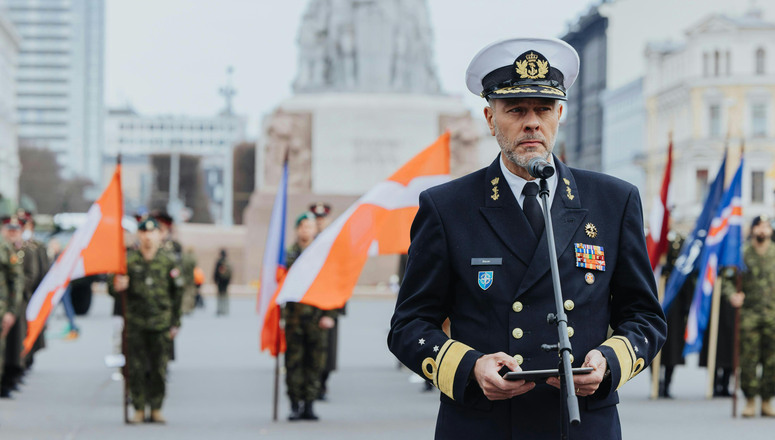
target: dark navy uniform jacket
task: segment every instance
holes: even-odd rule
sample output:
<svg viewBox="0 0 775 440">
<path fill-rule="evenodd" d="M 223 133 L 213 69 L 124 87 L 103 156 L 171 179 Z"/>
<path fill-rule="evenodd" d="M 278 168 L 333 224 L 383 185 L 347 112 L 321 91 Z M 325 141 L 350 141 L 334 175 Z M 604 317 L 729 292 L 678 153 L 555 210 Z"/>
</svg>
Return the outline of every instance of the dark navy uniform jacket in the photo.
<svg viewBox="0 0 775 440">
<path fill-rule="evenodd" d="M 402 363 L 432 381 L 442 392 L 435 437 L 445 439 L 535 439 L 560 438 L 560 391 L 539 380 L 532 391 L 508 400 L 490 401 L 484 395 L 473 377 L 473 366 L 480 356 L 501 351 L 515 357 L 523 370 L 558 368 L 558 352 L 544 352 L 540 345 L 558 342 L 557 327 L 547 324 L 547 314 L 555 312 L 546 234 L 536 238 L 499 167 L 500 156 L 487 168 L 423 192 L 411 232 L 412 238 L 407 266 L 388 336 L 388 346 Z M 580 398 L 581 424 L 571 429 L 570 439 L 621 439 L 617 409 L 618 397 L 616 390 L 650 364 L 664 342 L 666 331 L 665 319 L 657 299 L 655 280 L 646 251 L 641 204 L 637 189 L 631 184 L 604 174 L 569 168 L 554 158 L 559 180 L 551 209 L 561 283 L 576 368 L 582 365 L 586 355 L 592 348 L 602 351 L 611 372 L 594 395 Z M 601 256 L 595 268 L 577 267 L 577 249 L 593 249 Z M 440 329 L 446 318 L 450 318 L 450 337 Z"/>
</svg>

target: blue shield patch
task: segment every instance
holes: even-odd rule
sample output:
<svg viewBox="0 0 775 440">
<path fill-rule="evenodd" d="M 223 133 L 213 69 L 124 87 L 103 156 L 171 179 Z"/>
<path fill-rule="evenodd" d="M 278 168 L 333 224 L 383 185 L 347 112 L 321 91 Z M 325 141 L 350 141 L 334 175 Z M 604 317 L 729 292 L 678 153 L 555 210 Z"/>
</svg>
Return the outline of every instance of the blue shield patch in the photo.
<svg viewBox="0 0 775 440">
<path fill-rule="evenodd" d="M 480 271 L 478 274 L 478 284 L 482 290 L 486 290 L 492 285 L 494 276 L 493 271 Z"/>
</svg>

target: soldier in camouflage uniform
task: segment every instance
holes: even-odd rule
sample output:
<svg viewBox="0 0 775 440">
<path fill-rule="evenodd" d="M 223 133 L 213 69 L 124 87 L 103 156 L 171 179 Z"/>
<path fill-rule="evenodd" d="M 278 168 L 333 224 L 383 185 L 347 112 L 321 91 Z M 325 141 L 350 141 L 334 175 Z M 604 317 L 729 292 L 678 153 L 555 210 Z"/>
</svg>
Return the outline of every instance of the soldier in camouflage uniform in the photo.
<svg viewBox="0 0 775 440">
<path fill-rule="evenodd" d="M 42 281 L 51 265 L 48 255 L 46 245 L 34 237 L 34 231 L 35 227 L 34 218 L 31 212 L 20 210 L 18 215 L 23 227 L 22 237 L 24 244 L 22 249 L 24 253 L 24 262 L 25 284 L 26 288 L 24 310 L 32 295 Z M 25 368 L 30 369 L 34 361 L 34 354 L 45 347 L 44 326 L 44 331 L 41 332 L 24 360 Z M 26 336 L 26 329 L 24 333 Z"/>
<path fill-rule="evenodd" d="M 328 336 L 328 330 L 335 325 L 334 319 L 336 312 L 322 310 L 310 305 L 292 302 L 287 302 L 283 310 L 287 347 L 285 358 L 287 391 L 291 402 L 291 413 L 288 420 L 319 420 L 313 409 L 313 402 L 319 396 L 321 374 L 326 364 Z M 308 212 L 301 215 L 296 221 L 297 240 L 288 250 L 286 257 L 286 267 L 290 268 L 301 253 L 313 240 L 317 232 L 314 215 Z"/>
<path fill-rule="evenodd" d="M 128 382 L 131 398 L 135 411 L 132 423 L 144 422 L 146 403 L 151 407 L 150 422 L 165 423 L 161 410 L 165 392 L 165 382 L 171 342 L 179 330 L 183 280 L 173 255 L 161 248 L 161 237 L 158 224 L 152 217 L 141 220 L 138 227 L 139 249 L 127 251 L 127 274 L 115 276 L 109 283 L 110 294 L 116 296 L 125 290 L 127 307 L 126 315 Z"/>
<path fill-rule="evenodd" d="M 3 218 L 2 235 L 7 247 L 3 252 L 8 254 L 6 280 L 9 287 L 9 293 L 10 297 L 8 311 L 3 315 L 2 324 L 2 329 L 5 341 L 3 374 L 0 380 L 0 397 L 9 398 L 11 392 L 18 389 L 17 384 L 24 371 L 21 355 L 23 337 L 21 321 L 26 323 L 24 315 L 24 302 L 25 278 L 21 259 L 16 245 L 21 245 L 21 224 L 15 216 Z"/>
<path fill-rule="evenodd" d="M 770 240 L 772 229 L 767 218 L 763 216 L 757 216 L 752 222 L 750 243 L 745 246 L 743 252 L 743 259 L 746 268 L 742 275 L 742 290 L 734 293 L 734 283 L 724 283 L 724 294 L 730 298 L 730 303 L 735 307 L 741 307 L 740 341 L 741 345 L 740 365 L 741 369 L 741 387 L 747 401 L 742 413 L 743 417 L 754 417 L 756 413 L 756 395 L 762 398 L 761 414 L 766 417 L 775 417 L 775 411 L 770 404 L 770 400 L 775 394 L 775 248 Z M 757 377 L 757 368 L 760 363 L 762 367 L 761 377 Z"/>
<path fill-rule="evenodd" d="M 5 342 L 7 334 L 15 318 L 13 314 L 12 291 L 12 283 L 9 282 L 9 277 L 13 277 L 12 256 L 12 249 L 4 239 L 0 237 L 0 376 L 2 376 L 4 371 L 5 355 Z M 10 397 L 10 390 L 2 390 L 8 394 L 2 397 Z"/>
</svg>

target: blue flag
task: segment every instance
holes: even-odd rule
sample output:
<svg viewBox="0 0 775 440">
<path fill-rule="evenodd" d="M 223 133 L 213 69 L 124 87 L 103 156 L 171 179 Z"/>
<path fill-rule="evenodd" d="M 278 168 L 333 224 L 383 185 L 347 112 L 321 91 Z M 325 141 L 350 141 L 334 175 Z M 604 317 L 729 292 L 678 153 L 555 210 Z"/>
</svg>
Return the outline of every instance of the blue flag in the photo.
<svg viewBox="0 0 775 440">
<path fill-rule="evenodd" d="M 700 256 L 702 252 L 707 234 L 713 215 L 716 211 L 722 197 L 727 156 L 725 151 L 724 157 L 715 179 L 711 185 L 701 213 L 697 219 L 694 229 L 684 242 L 682 246 L 674 267 L 666 283 L 664 297 L 662 303 L 663 311 L 667 312 L 680 291 L 689 275 L 698 270 Z"/>
<path fill-rule="evenodd" d="M 721 267 L 733 266 L 742 267 L 742 255 L 740 246 L 742 241 L 742 202 L 741 198 L 742 186 L 743 159 L 728 189 L 724 194 L 720 205 L 711 222 L 701 260 L 701 270 L 689 313 L 685 335 L 684 355 L 699 352 L 702 348 L 704 334 L 709 321 L 713 289 L 717 279 L 718 272 Z"/>
</svg>

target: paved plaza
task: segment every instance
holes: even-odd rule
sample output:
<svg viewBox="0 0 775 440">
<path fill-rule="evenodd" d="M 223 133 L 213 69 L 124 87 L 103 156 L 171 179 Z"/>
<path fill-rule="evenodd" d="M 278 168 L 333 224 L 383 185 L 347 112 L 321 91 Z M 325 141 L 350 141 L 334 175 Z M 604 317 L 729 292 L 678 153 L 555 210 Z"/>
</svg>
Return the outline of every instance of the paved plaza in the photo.
<svg viewBox="0 0 775 440">
<path fill-rule="evenodd" d="M 121 406 L 122 384 L 110 378 L 115 370 L 105 367 L 105 355 L 111 353 L 114 324 L 111 298 L 98 294 L 88 316 L 78 318 L 82 336 L 73 342 L 53 337 L 66 325 L 59 310 L 50 320 L 48 348 L 37 356 L 33 370 L 25 379 L 24 389 L 11 400 L 0 400 L 0 440 L 209 439 L 432 439 L 438 400 L 437 391 L 422 392 L 422 385 L 410 380 L 409 370 L 400 369 L 385 344 L 393 298 L 358 296 L 348 304 L 347 315 L 340 319 L 339 369 L 331 376 L 329 400 L 316 405 L 321 422 L 287 422 L 288 404 L 281 382 L 280 421 L 272 422 L 273 357 L 258 351 L 258 325 L 255 313 L 255 299 L 243 296 L 232 299 L 230 317 L 215 317 L 214 300 L 208 297 L 206 308 L 184 318 L 182 331 L 177 340 L 176 359 L 170 366 L 168 396 L 164 408 L 167 425 L 124 426 Z M 676 369 L 673 391 L 675 400 L 648 400 L 648 376 L 643 374 L 624 386 L 619 407 L 625 440 L 679 439 L 768 438 L 775 427 L 775 420 L 732 420 L 730 399 L 704 400 L 705 370 L 690 366 Z"/>
</svg>

